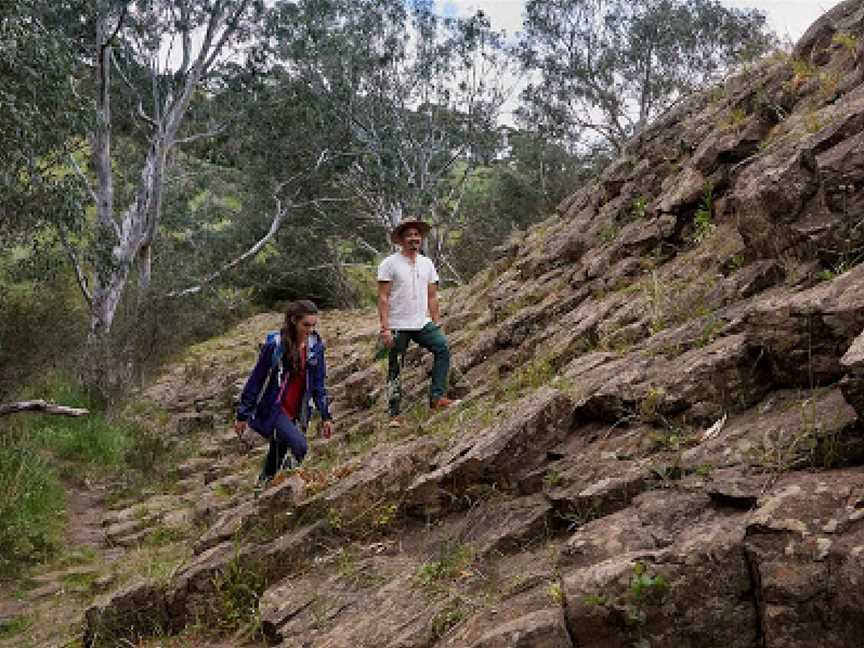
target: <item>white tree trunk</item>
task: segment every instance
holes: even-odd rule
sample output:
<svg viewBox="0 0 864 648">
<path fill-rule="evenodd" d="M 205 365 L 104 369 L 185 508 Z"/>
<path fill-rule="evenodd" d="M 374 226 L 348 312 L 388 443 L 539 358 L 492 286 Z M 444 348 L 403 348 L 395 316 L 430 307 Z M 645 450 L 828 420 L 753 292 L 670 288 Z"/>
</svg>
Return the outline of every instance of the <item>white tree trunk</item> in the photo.
<svg viewBox="0 0 864 648">
<path fill-rule="evenodd" d="M 210 14 L 202 44 L 193 61 L 190 39 L 184 39 L 184 82 L 177 95 L 157 96 L 154 115 L 144 117 L 151 129 L 150 143 L 139 178 L 134 202 L 127 207 L 118 221 L 115 214 L 113 176 L 111 161 L 111 105 L 110 82 L 113 57 L 111 43 L 122 25 L 126 10 L 121 13 L 114 30 L 108 28 L 108 15 L 103 13 L 97 22 L 96 35 L 97 59 L 96 73 L 97 91 L 96 105 L 97 121 L 90 138 L 96 182 L 93 192 L 96 203 L 99 230 L 95 233 L 97 251 L 90 291 L 74 253 L 70 252 L 82 290 L 90 307 L 89 344 L 91 351 L 106 344 L 133 265 L 138 262 L 139 296 L 142 300 L 150 286 L 152 271 L 152 247 L 161 211 L 161 199 L 167 156 L 174 144 L 194 91 L 213 65 L 229 38 L 238 28 L 238 20 L 250 2 L 240 2 L 230 16 L 226 7 L 218 5 Z M 121 69 L 120 76 L 129 84 Z"/>
</svg>

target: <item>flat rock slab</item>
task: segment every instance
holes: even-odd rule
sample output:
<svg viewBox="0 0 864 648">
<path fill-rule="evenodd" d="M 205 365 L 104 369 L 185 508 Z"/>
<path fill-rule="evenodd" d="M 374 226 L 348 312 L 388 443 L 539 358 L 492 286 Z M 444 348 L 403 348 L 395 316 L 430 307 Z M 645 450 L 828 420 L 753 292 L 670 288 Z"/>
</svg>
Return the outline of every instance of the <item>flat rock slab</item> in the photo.
<svg viewBox="0 0 864 648">
<path fill-rule="evenodd" d="M 569 397 L 552 388 L 545 387 L 514 404 L 509 418 L 446 451 L 445 456 L 453 458 L 432 472 L 418 477 L 407 490 L 406 499 L 409 507 L 431 513 L 452 505 L 453 497 L 458 498 L 468 485 L 479 483 L 495 484 L 508 488 L 514 488 L 519 475 L 527 473 L 546 457 L 546 452 L 559 443 L 570 433 L 573 404 Z"/>
<path fill-rule="evenodd" d="M 116 592 L 105 595 L 87 609 L 85 615 L 84 646 L 90 646 L 97 640 L 104 643 L 113 642 L 119 646 L 123 640 L 148 635 L 158 628 L 169 628 L 169 620 L 165 604 L 164 587 L 155 581 L 142 579 L 134 581 Z"/>
<path fill-rule="evenodd" d="M 836 648 L 858 645 L 864 633 L 864 592 L 861 573 L 864 566 L 864 470 L 855 468 L 823 474 L 789 474 L 780 479 L 773 489 L 759 500 L 759 507 L 750 515 L 746 543 L 747 554 L 760 583 L 762 612 L 762 626 L 767 645 L 779 648 Z"/>
</svg>

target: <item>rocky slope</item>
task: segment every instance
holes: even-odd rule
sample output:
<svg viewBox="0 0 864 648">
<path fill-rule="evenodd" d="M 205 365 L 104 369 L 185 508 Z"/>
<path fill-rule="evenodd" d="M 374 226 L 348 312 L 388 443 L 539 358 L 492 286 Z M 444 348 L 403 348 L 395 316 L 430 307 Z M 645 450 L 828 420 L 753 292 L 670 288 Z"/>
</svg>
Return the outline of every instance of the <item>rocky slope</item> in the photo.
<svg viewBox="0 0 864 648">
<path fill-rule="evenodd" d="M 382 364 L 374 361 L 375 313 L 328 313 L 323 317 L 339 431 L 329 443 L 315 438 L 307 466 L 256 500 L 249 493 L 261 447 L 248 452 L 227 427 L 229 405 L 265 330 L 276 327 L 276 315 L 248 321 L 217 354 L 201 353 L 197 371 L 175 369 L 151 388 L 150 397 L 173 407 L 182 426 L 217 423 L 200 458 L 188 462 L 174 510 L 153 515 L 186 520 L 195 535 L 192 557 L 168 578 L 130 583 L 87 610 L 86 638 L 98 644 L 203 626 L 259 628 L 267 644 L 287 647 L 642 647 L 859 647 L 864 636 L 864 426 L 864 244 L 864 1 L 843 2 L 813 25 L 789 56 L 775 56 L 682 103 L 643 133 L 603 175 L 561 204 L 559 215 L 511 239 L 488 271 L 447 296 L 445 325 L 454 355 L 453 395 L 465 400 L 456 410 L 431 416 L 422 401 L 431 359 L 413 351 L 408 360 L 409 425 L 398 431 L 385 427 Z"/>
</svg>

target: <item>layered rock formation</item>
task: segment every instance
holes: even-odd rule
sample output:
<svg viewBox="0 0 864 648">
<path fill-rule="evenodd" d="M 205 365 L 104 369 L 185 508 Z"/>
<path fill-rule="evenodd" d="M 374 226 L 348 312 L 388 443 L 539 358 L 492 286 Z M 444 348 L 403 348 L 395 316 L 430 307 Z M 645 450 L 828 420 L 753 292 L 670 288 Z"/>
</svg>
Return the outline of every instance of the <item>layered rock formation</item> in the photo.
<svg viewBox="0 0 864 648">
<path fill-rule="evenodd" d="M 324 316 L 339 431 L 331 442 L 314 441 L 308 470 L 255 501 L 245 486 L 217 510 L 198 512 L 205 529 L 189 562 L 166 582 L 141 582 L 109 595 L 87 613 L 88 638 L 142 634 L 218 617 L 243 574 L 267 642 L 286 647 L 617 647 L 644 646 L 772 648 L 860 646 L 864 638 L 864 426 L 864 192 L 864 2 L 843 2 L 812 26 L 789 56 L 774 56 L 681 103 L 628 145 L 624 156 L 562 204 L 558 214 L 498 249 L 496 262 L 468 286 L 448 293 L 445 323 L 454 356 L 453 393 L 465 399 L 455 410 L 430 416 L 423 403 L 430 359 L 410 353 L 406 375 L 410 425 L 394 432 L 383 417 L 382 367 L 372 362 L 376 324 L 373 312 Z M 191 405 L 200 385 L 168 376 L 153 388 L 154 397 Z M 213 368 L 232 379 L 214 387 L 208 407 L 224 407 L 243 368 Z M 229 463 L 238 448 L 229 433 L 214 436 L 212 453 Z M 204 502 L 209 484 L 189 476 L 191 497 Z"/>
</svg>

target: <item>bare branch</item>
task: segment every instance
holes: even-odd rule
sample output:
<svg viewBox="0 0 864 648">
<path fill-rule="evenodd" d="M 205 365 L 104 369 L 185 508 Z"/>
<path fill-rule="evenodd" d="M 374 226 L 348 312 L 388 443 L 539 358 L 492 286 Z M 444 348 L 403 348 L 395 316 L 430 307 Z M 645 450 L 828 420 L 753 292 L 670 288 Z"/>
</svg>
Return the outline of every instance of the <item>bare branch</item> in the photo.
<svg viewBox="0 0 864 648">
<path fill-rule="evenodd" d="M 83 296 L 88 306 L 92 306 L 92 295 L 90 291 L 88 282 L 74 248 L 68 240 L 61 226 L 58 230 L 59 237 L 64 248 L 71 262 L 76 275 L 76 279 Z"/>
<path fill-rule="evenodd" d="M 246 0 L 239 5 L 233 15 L 225 21 L 225 28 L 219 40 L 213 48 L 212 52 L 203 65 L 202 74 L 205 74 L 213 64 L 227 41 L 237 30 L 237 25 L 241 16 L 245 11 L 249 4 L 249 0 Z"/>
<path fill-rule="evenodd" d="M 138 90 L 131 82 L 128 78 L 113 52 L 112 50 L 111 56 L 114 66 L 124 83 L 137 98 L 136 115 L 143 121 L 155 130 L 158 129 L 157 123 L 149 116 L 145 112 L 143 108 L 143 101 Z"/>
<path fill-rule="evenodd" d="M 289 208 L 282 209 L 281 202 L 277 200 L 277 210 L 267 234 L 258 241 L 245 252 L 216 271 L 207 276 L 200 284 L 186 289 L 176 291 L 172 291 L 167 294 L 168 297 L 181 297 L 198 293 L 221 277 L 223 275 L 246 260 L 255 256 L 273 239 L 281 227 L 288 212 Z"/>
<path fill-rule="evenodd" d="M 455 278 L 458 285 L 462 287 L 465 283 L 464 279 L 461 276 L 452 265 L 449 261 L 446 256 L 440 255 L 438 260 L 452 273 Z"/>
<path fill-rule="evenodd" d="M 184 2 L 180 8 L 180 17 L 179 22 L 181 23 L 182 55 L 182 61 L 177 73 L 182 77 L 187 74 L 191 60 L 191 52 L 192 48 L 191 41 L 191 33 L 189 21 L 189 11 L 188 6 Z"/>
<path fill-rule="evenodd" d="M 72 165 L 74 171 L 84 183 L 92 200 L 96 203 L 98 203 L 98 197 L 92 184 L 75 159 L 73 154 L 69 153 L 68 158 Z"/>
<path fill-rule="evenodd" d="M 35 400 L 31 401 L 21 401 L 3 404 L 0 404 L 0 416 L 29 411 L 40 411 L 47 414 L 77 417 L 83 416 L 89 414 L 89 410 L 81 408 L 75 408 L 59 405 L 42 400 Z"/>
<path fill-rule="evenodd" d="M 190 143 L 204 139 L 217 136 L 224 132 L 227 128 L 227 124 L 223 123 L 214 129 L 209 131 L 194 134 L 183 138 L 179 138 L 175 140 L 175 144 L 181 145 Z"/>
</svg>

